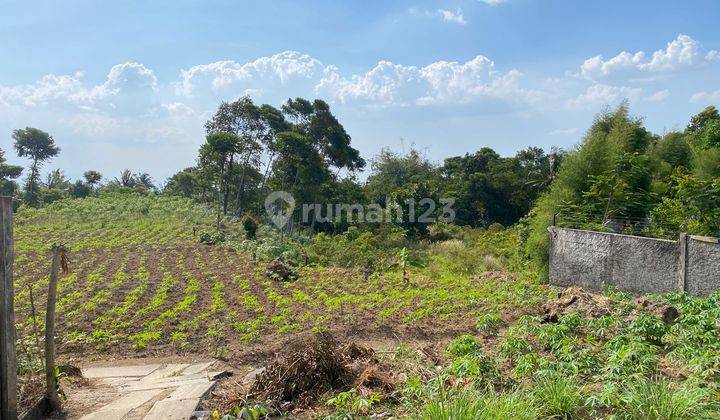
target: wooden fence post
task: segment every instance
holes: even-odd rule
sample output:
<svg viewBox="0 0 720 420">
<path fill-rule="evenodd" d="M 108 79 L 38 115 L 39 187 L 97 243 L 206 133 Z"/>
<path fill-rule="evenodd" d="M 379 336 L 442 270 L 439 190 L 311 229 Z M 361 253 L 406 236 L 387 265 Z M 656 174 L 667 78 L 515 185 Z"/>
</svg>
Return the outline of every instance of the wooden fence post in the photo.
<svg viewBox="0 0 720 420">
<path fill-rule="evenodd" d="M 15 347 L 16 334 L 15 327 L 13 279 L 13 262 L 14 254 L 13 231 L 13 201 L 12 197 L 1 196 L 0 201 L 0 420 L 14 420 L 18 418 L 17 407 L 17 371 Z"/>
<path fill-rule="evenodd" d="M 57 287 L 60 271 L 62 266 L 64 272 L 67 265 L 62 263 L 65 258 L 66 251 L 65 246 L 53 245 L 52 250 L 52 260 L 49 281 L 46 317 L 45 348 L 46 396 L 52 409 L 57 411 L 61 411 L 61 404 L 57 389 L 57 379 L 55 375 L 55 318 Z"/>
</svg>

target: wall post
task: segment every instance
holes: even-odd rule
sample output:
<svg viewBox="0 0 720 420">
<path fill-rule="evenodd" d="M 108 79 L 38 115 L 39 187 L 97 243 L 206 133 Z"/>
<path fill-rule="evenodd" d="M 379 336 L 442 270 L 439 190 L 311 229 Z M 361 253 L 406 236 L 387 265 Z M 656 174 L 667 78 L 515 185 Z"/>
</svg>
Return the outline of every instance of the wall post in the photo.
<svg viewBox="0 0 720 420">
<path fill-rule="evenodd" d="M 678 280 L 677 289 L 682 292 L 686 291 L 687 278 L 687 245 L 688 235 L 684 232 L 680 234 L 678 242 L 679 248 Z"/>
<path fill-rule="evenodd" d="M 13 197 L 1 196 L 0 201 L 0 420 L 14 420 L 18 418 L 17 407 L 17 371 L 15 347 L 16 334 L 15 327 L 13 277 L 13 262 L 14 254 L 13 231 Z"/>
</svg>

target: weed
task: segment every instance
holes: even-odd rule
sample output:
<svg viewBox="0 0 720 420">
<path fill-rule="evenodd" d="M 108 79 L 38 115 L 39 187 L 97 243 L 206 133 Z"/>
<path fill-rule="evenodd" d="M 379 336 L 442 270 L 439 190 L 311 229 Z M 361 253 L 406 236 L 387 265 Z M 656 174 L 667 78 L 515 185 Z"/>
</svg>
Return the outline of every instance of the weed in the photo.
<svg viewBox="0 0 720 420">
<path fill-rule="evenodd" d="M 654 380 L 650 381 L 640 381 L 626 387 L 622 396 L 622 409 L 628 419 L 659 420 L 675 420 L 708 419 L 718 418 L 720 414 L 720 404 L 714 399 L 711 391 L 691 383 L 686 383 L 679 386 L 663 380 Z"/>
</svg>

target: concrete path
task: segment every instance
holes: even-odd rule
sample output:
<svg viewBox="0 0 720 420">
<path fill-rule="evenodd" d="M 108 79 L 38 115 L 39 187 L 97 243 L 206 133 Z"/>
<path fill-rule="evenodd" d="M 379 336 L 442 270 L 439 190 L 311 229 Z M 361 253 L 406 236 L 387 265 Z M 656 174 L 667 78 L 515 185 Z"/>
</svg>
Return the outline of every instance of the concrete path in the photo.
<svg viewBox="0 0 720 420">
<path fill-rule="evenodd" d="M 215 385 L 218 378 L 226 372 L 212 370 L 213 361 L 193 364 L 151 364 L 127 366 L 102 366 L 82 369 L 83 377 L 102 382 L 116 395 L 115 399 L 92 412 L 83 415 L 80 420 L 173 420 L 190 419 L 201 399 L 209 393 Z"/>
</svg>

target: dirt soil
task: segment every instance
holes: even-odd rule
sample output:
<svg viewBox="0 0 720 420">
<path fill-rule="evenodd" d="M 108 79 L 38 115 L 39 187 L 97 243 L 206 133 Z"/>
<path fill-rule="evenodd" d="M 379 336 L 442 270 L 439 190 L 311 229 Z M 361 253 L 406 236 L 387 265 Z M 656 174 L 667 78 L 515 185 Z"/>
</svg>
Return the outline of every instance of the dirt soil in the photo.
<svg viewBox="0 0 720 420">
<path fill-rule="evenodd" d="M 418 308 L 414 300 L 402 302 L 391 315 L 379 317 L 377 312 L 387 308 L 373 303 L 376 297 L 406 289 L 416 290 L 433 285 L 420 278 L 412 284 L 395 284 L 383 278 L 370 288 L 367 277 L 361 270 L 330 268 L 294 267 L 298 279 L 290 282 L 279 282 L 266 277 L 267 263 L 222 246 L 208 246 L 192 243 L 183 244 L 128 246 L 71 252 L 70 275 L 62 276 L 59 287 L 56 349 L 59 363 L 79 365 L 95 360 L 101 361 L 166 357 L 178 358 L 215 357 L 238 369 L 248 366 L 262 366 L 285 352 L 286 342 L 300 334 L 311 332 L 321 319 L 325 330 L 341 343 L 391 343 L 395 347 L 403 343 L 423 347 L 432 342 L 441 346 L 453 337 L 474 330 L 474 317 L 443 318 L 432 315 L 407 321 Z M 32 284 L 36 318 L 43 321 L 49 255 L 31 254 L 16 265 L 16 313 L 19 342 L 34 343 L 34 324 L 28 296 Z M 172 312 L 189 294 L 188 289 L 193 281 L 199 285 L 191 304 L 181 311 Z M 35 399 L 34 378 L 29 378 L 26 395 L 27 402 Z M 142 345 L 132 339 L 146 333 L 157 334 Z"/>
<path fill-rule="evenodd" d="M 573 313 L 582 313 L 592 317 L 598 317 L 610 315 L 611 301 L 605 296 L 589 292 L 577 287 L 570 287 L 559 292 L 555 300 L 547 302 L 542 306 L 543 320 L 546 322 L 556 322 L 561 316 Z"/>
<path fill-rule="evenodd" d="M 473 329 L 474 319 L 454 319 L 452 323 L 430 316 L 410 322 L 404 320 L 414 309 L 412 301 L 388 317 L 377 318 L 378 308 L 342 303 L 335 309 L 322 301 L 346 294 L 349 300 L 370 293 L 363 273 L 357 270 L 333 268 L 318 270 L 301 268 L 298 281 L 276 282 L 265 277 L 266 264 L 223 247 L 187 244 L 170 246 L 127 247 L 72 255 L 71 276 L 61 280 L 57 326 L 58 331 L 57 352 L 71 362 L 96 358 L 103 360 L 145 357 L 213 355 L 218 348 L 223 348 L 222 359 L 262 362 L 274 357 L 277 347 L 291 334 L 312 330 L 317 319 L 324 319 L 328 331 L 342 342 L 377 340 L 405 342 L 447 339 Z M 31 279 L 43 277 L 46 268 L 40 259 L 17 266 L 19 284 L 15 292 L 26 292 Z M 19 339 L 32 340 L 33 328 L 30 309 L 24 299 L 16 310 Z M 187 294 L 188 283 L 193 280 L 199 282 L 199 290 L 193 304 L 186 310 L 165 318 L 163 314 L 176 306 Z M 127 338 L 148 331 L 156 331 L 160 337 L 139 348 Z M 247 337 L 238 325 L 260 318 L 265 319 L 256 336 Z M 45 286 L 39 283 L 34 288 L 38 320 L 44 318 L 45 297 L 39 292 Z M 165 291 L 160 289 L 168 276 L 174 280 Z M 172 340 L 174 333 L 182 333 L 182 341 Z M 274 319 L 278 319 L 278 327 L 266 328 Z M 282 331 L 283 323 L 290 323 L 288 332 Z M 116 312 L 130 301 L 125 312 Z M 158 319 L 162 320 L 149 328 L 150 323 Z M 213 287 L 220 291 L 214 298 Z M 251 307 L 249 299 L 257 303 Z M 164 300 L 156 299 L 164 294 Z"/>
</svg>

